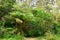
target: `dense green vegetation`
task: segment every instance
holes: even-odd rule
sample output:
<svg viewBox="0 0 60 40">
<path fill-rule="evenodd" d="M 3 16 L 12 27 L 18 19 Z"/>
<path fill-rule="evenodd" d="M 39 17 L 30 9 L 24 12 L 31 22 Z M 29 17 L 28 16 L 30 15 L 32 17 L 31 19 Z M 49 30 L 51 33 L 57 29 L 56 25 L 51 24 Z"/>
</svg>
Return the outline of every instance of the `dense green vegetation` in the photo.
<svg viewBox="0 0 60 40">
<path fill-rule="evenodd" d="M 39 36 L 42 37 L 47 40 L 59 40 L 59 39 L 60 35 L 59 37 L 60 33 L 60 14 L 58 13 L 50 12 L 46 12 L 46 9 L 44 7 L 32 8 L 33 7 L 27 8 L 23 7 L 25 4 L 22 6 L 18 6 L 15 1 L 16 0 L 3 0 L 5 1 L 1 0 L 0 1 L 0 39 L 3 40 L 1 39 L 5 40 L 9 40 L 7 39 L 12 40 L 18 40 L 16 39 L 21 40 L 22 40 L 22 38 L 27 37 L 35 37 Z M 23 21 L 23 23 L 24 24 L 20 25 L 20 23 L 18 24 L 16 21 L 16 18 L 20 19 L 18 20 L 17 21 L 19 22 L 21 21 L 19 20 Z M 21 26 L 22 26 L 22 31 L 23 31 L 22 35 L 18 34 L 20 33 Z M 22 37 L 22 36 L 23 36 L 24 37 Z M 39 39 L 39 38 L 38 37 L 38 39 Z M 25 39 L 23 39 L 23 40 L 24 40 Z"/>
</svg>

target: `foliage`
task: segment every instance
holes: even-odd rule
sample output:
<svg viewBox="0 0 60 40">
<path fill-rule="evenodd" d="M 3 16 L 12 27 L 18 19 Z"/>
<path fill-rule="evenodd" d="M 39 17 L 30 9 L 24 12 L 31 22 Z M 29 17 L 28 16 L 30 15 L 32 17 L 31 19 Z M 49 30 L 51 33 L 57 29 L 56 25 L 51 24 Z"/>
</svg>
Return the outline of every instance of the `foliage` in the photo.
<svg viewBox="0 0 60 40">
<path fill-rule="evenodd" d="M 55 33 L 56 33 L 60 34 L 60 14 L 57 14 L 55 22 L 54 21 L 55 25 L 54 24 L 55 27 Z"/>
<path fill-rule="evenodd" d="M 12 11 L 13 5 L 15 0 L 11 1 L 13 0 L 0 0 L 0 15 L 1 13 L 0 18 L 7 14 L 8 14 L 8 12 Z"/>
<path fill-rule="evenodd" d="M 22 26 L 23 28 L 22 28 L 23 34 L 24 36 L 28 36 L 28 37 L 30 36 L 33 37 L 33 36 L 41 36 L 44 35 L 45 36 L 45 33 L 48 39 L 49 40 L 51 39 L 50 37 L 52 36 L 52 39 L 54 39 L 53 33 L 57 33 L 60 34 L 60 14 L 56 14 L 56 15 L 49 12 L 46 12 L 45 8 L 44 7 L 39 7 L 39 8 L 32 8 L 30 7 L 30 8 L 26 8 L 24 6 L 27 6 L 23 3 L 24 5 L 20 6 L 17 5 L 15 2 L 15 0 L 4 0 L 4 1 L 2 0 L 0 1 L 0 35 L 1 35 L 1 39 L 2 37 L 7 38 L 12 36 L 12 37 L 15 36 L 15 38 L 14 39 L 15 40 L 15 38 L 17 39 L 17 38 L 19 39 L 19 38 L 22 38 L 20 36 L 18 36 L 19 34 L 18 33 L 19 33 L 19 29 L 16 30 L 15 32 L 12 32 L 13 30 L 15 30 L 16 28 L 19 28 L 16 25 L 20 26 L 16 22 L 15 18 L 21 19 L 23 21 L 23 25 Z M 47 7 L 49 9 L 51 8 L 51 5 L 47 5 Z M 15 35 L 17 35 L 18 37 L 15 36 Z M 48 31 L 50 32 L 48 33 Z M 8 29 L 8 28 L 10 28 Z M 16 34 L 15 33 L 16 32 Z M 28 5 L 28 4 L 27 4 Z M 12 33 L 11 33 L 12 32 Z M 47 33 L 47 34 L 46 33 Z M 12 34 L 13 34 L 13 35 Z M 14 35 L 15 34 L 15 35 Z M 49 36 L 50 35 L 50 36 Z"/>
<path fill-rule="evenodd" d="M 23 26 L 24 35 L 27 36 L 31 36 L 44 35 L 44 33 L 48 31 L 48 30 L 51 31 L 53 27 L 53 18 L 52 14 L 45 12 L 44 9 L 35 9 L 37 10 L 33 9 L 34 10 L 30 10 L 30 12 L 25 11 L 27 12 L 25 13 L 18 11 L 11 12 L 10 15 L 11 15 L 16 18 L 19 18 L 25 22 L 25 24 L 23 24 L 24 28 Z M 35 13 L 34 14 L 34 12 L 35 12 Z M 43 31 L 43 29 L 44 29 L 44 30 Z"/>
</svg>

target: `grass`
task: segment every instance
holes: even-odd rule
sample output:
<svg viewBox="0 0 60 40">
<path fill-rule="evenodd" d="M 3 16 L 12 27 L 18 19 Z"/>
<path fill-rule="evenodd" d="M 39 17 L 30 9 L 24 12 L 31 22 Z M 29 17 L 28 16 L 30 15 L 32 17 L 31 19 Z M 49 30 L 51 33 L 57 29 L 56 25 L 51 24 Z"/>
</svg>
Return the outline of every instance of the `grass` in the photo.
<svg viewBox="0 0 60 40">
<path fill-rule="evenodd" d="M 24 40 L 25 37 L 21 36 L 18 34 L 14 36 L 9 37 L 11 38 L 6 37 L 4 38 L 0 38 L 0 40 Z M 55 39 L 53 40 L 60 40 L 60 35 L 54 35 L 54 37 Z M 40 37 L 36 37 L 37 40 L 45 40 L 43 39 L 48 40 L 44 38 L 46 37 L 41 36 Z M 29 38 L 25 38 L 27 39 Z M 34 39 L 33 37 L 32 39 Z M 30 40 L 30 37 L 29 39 Z"/>
<path fill-rule="evenodd" d="M 60 40 L 60 34 L 56 34 L 58 35 L 55 35 L 55 40 Z"/>
<path fill-rule="evenodd" d="M 0 40 L 24 40 L 24 37 L 19 34 L 15 35 L 13 35 L 9 37 L 7 36 L 3 37 L 5 38 L 0 38 Z"/>
<path fill-rule="evenodd" d="M 48 38 L 53 37 L 54 39 L 55 40 L 60 40 L 60 34 L 50 34 L 50 37 L 48 33 L 46 36 L 43 36 L 36 37 L 32 37 L 28 38 L 30 37 L 27 38 L 23 36 L 22 37 L 19 33 L 17 34 L 13 34 L 13 35 L 6 33 L 3 35 L 4 36 L 0 38 L 0 40 L 25 40 L 25 38 L 29 40 L 32 39 L 43 40 L 51 40 Z"/>
</svg>

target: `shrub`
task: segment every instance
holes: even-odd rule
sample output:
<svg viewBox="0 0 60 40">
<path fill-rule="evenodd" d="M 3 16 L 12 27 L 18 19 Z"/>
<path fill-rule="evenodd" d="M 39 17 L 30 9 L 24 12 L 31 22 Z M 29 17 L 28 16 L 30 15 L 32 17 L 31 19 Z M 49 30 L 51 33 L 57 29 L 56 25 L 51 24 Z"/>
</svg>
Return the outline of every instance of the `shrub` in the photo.
<svg viewBox="0 0 60 40">
<path fill-rule="evenodd" d="M 44 35 L 44 33 L 48 31 L 48 30 L 51 31 L 53 27 L 53 18 L 52 14 L 46 12 L 42 9 L 35 9 L 37 10 L 33 10 L 33 12 L 27 12 L 25 13 L 18 11 L 11 12 L 10 15 L 13 15 L 11 16 L 19 18 L 25 22 L 23 25 L 23 31 L 25 36 L 31 36 Z M 44 29 L 44 30 L 43 31 L 43 29 Z"/>
<path fill-rule="evenodd" d="M 0 18 L 6 15 L 10 12 L 12 11 L 13 5 L 15 2 L 15 0 L 11 1 L 13 0 L 0 0 Z"/>
<path fill-rule="evenodd" d="M 44 32 L 51 31 L 53 27 L 53 18 L 52 14 L 51 14 L 47 12 L 45 12 L 44 8 L 30 9 L 28 9 L 20 8 L 13 11 L 12 9 L 14 5 L 13 6 L 14 2 L 15 1 L 7 0 L 9 1 L 6 0 L 4 1 L 3 0 L 1 5 L 3 6 L 0 6 L 1 11 L 0 9 L 0 11 L 4 13 L 1 13 L 1 16 L 0 17 L 4 17 L 5 25 L 3 26 L 9 26 L 7 27 L 12 26 L 17 26 L 15 25 L 16 21 L 15 23 L 15 18 L 19 18 L 20 19 L 24 22 L 23 27 L 24 36 L 33 36 L 44 35 L 46 33 Z M 2 15 L 6 13 L 9 13 L 9 15 L 5 14 L 7 15 Z M 7 7 L 7 8 L 6 9 L 6 7 Z M 2 9 L 3 9 L 3 10 L 2 11 Z M 5 10 L 5 11 L 4 12 L 4 10 Z M 44 30 L 43 31 L 43 29 L 44 29 Z M 3 2 L 4 2 L 4 3 L 3 3 Z"/>
<path fill-rule="evenodd" d="M 60 34 L 60 14 L 58 14 L 56 15 L 55 26 L 54 24 L 55 28 L 54 30 L 56 31 L 54 32 Z"/>
</svg>

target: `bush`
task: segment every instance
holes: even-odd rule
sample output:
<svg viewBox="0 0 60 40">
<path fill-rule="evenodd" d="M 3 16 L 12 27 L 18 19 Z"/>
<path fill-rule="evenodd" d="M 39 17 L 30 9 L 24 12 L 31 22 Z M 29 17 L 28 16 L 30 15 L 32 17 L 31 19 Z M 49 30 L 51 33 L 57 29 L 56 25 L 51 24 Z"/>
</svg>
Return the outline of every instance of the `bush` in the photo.
<svg viewBox="0 0 60 40">
<path fill-rule="evenodd" d="M 54 27 L 55 25 L 55 30 L 54 28 L 55 32 L 55 33 L 60 34 L 60 14 L 57 14 L 56 17 L 55 23 Z"/>
<path fill-rule="evenodd" d="M 11 13 L 13 6 L 13 5 L 15 2 L 15 0 L 11 1 L 13 0 L 0 0 L 0 18 L 8 14 L 9 14 L 10 11 Z"/>
<path fill-rule="evenodd" d="M 51 31 L 53 27 L 53 18 L 52 14 L 46 12 L 42 9 L 36 9 L 35 11 L 34 9 L 32 13 L 32 11 L 24 13 L 19 11 L 15 11 L 10 13 L 10 16 L 11 14 L 14 18 L 15 17 L 19 18 L 25 22 L 23 25 L 23 31 L 25 36 L 33 36 L 44 35 L 46 31 L 47 33 L 48 30 Z M 43 29 L 44 29 L 44 30 L 43 31 Z"/>
<path fill-rule="evenodd" d="M 54 27 L 53 25 L 54 21 L 53 16 L 51 13 L 45 12 L 44 8 L 42 8 L 30 9 L 18 8 L 18 9 L 13 6 L 16 5 L 13 3 L 16 1 L 12 0 L 14 1 L 10 0 L 7 1 L 7 0 L 4 1 L 2 1 L 2 3 L 0 7 L 1 10 L 0 11 L 2 12 L 0 17 L 3 17 L 4 18 L 4 22 L 5 22 L 4 26 L 9 26 L 7 27 L 11 26 L 10 27 L 14 26 L 12 27 L 16 26 L 16 24 L 15 26 L 16 22 L 15 18 L 18 18 L 22 20 L 24 24 L 23 25 L 23 29 L 22 27 L 23 31 L 24 36 L 33 36 L 44 35 L 46 33 L 44 32 L 51 31 L 51 33 Z M 12 8 L 15 8 L 17 10 L 12 10 Z M 57 26 L 59 23 L 58 21 L 58 23 Z M 3 15 L 4 13 L 5 15 Z M 2 9 L 3 9 L 3 10 L 2 11 Z M 8 13 L 9 14 L 7 14 L 7 13 Z M 59 20 L 59 19 L 58 18 L 58 20 Z M 14 4 L 14 5 L 13 5 L 13 4 Z M 5 13 L 6 13 L 6 14 L 5 14 Z"/>
</svg>

